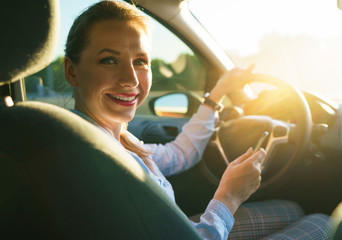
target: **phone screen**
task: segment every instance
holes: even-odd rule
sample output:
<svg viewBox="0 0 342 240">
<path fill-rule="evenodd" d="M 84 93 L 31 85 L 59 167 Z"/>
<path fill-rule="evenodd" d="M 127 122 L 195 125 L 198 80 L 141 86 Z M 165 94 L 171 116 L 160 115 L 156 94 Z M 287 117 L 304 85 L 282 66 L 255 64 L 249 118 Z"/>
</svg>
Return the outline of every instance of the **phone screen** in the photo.
<svg viewBox="0 0 342 240">
<path fill-rule="evenodd" d="M 260 138 L 254 148 L 253 153 L 257 152 L 260 148 L 262 144 L 268 135 L 269 133 L 266 131 L 265 131 Z"/>
</svg>

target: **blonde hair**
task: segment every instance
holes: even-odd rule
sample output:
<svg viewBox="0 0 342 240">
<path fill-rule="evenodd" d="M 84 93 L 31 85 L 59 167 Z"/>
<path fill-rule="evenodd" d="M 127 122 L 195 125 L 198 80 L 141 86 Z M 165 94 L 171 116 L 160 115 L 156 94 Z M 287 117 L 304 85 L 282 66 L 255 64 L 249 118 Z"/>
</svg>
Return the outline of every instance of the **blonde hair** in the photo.
<svg viewBox="0 0 342 240">
<path fill-rule="evenodd" d="M 81 54 L 86 47 L 89 41 L 89 34 L 92 27 L 97 23 L 103 21 L 110 20 L 114 20 L 126 22 L 133 22 L 137 24 L 144 30 L 147 35 L 149 35 L 152 28 L 152 23 L 151 19 L 140 11 L 136 7 L 124 2 L 120 1 L 101 1 L 92 5 L 78 16 L 74 21 L 68 35 L 65 47 L 65 56 L 69 57 L 75 64 L 79 63 L 80 58 Z"/>
<path fill-rule="evenodd" d="M 144 161 L 147 166 L 149 166 L 148 159 L 150 156 L 152 154 L 142 147 L 132 142 L 125 133 L 126 133 L 127 128 L 128 124 L 126 123 L 123 127 L 123 128 L 120 134 L 120 141 L 123 146 L 128 150 L 135 153 Z"/>
</svg>

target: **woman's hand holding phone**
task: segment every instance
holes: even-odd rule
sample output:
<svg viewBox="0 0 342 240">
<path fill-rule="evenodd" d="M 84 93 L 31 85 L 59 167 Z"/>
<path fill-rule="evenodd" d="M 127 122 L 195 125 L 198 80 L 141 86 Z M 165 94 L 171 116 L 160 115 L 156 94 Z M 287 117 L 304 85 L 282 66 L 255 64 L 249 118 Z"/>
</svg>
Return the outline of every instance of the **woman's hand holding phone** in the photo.
<svg viewBox="0 0 342 240">
<path fill-rule="evenodd" d="M 230 162 L 222 177 L 219 185 L 215 193 L 214 198 L 224 204 L 229 210 L 233 215 L 238 207 L 245 201 L 257 190 L 260 185 L 261 179 L 261 168 L 260 163 L 264 160 L 266 153 L 261 147 L 258 152 L 254 153 L 252 148 L 249 148 L 247 152 L 242 155 L 235 160 Z"/>
</svg>

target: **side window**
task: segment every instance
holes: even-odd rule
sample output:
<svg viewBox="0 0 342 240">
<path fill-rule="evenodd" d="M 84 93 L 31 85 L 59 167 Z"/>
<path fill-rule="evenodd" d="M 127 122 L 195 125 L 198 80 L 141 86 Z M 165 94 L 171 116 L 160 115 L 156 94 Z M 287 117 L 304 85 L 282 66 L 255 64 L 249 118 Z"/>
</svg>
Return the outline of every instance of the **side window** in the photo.
<svg viewBox="0 0 342 240">
<path fill-rule="evenodd" d="M 203 64 L 200 60 L 188 46 L 175 35 L 165 27 L 157 22 L 155 22 L 154 28 L 154 34 L 152 44 L 152 61 L 151 65 L 153 78 L 152 81 L 152 85 L 150 94 L 144 104 L 137 109 L 137 115 L 148 115 L 152 114 L 149 108 L 149 101 L 154 98 L 171 92 L 184 91 L 197 95 L 203 95 L 205 84 L 206 70 Z"/>
<path fill-rule="evenodd" d="M 44 102 L 52 104 L 68 109 L 72 109 L 74 106 L 73 92 L 73 88 L 68 84 L 64 76 L 64 63 L 63 65 L 64 58 L 63 56 L 59 56 L 47 67 L 39 72 L 26 78 L 25 77 L 26 98 L 30 101 L 37 101 Z"/>
<path fill-rule="evenodd" d="M 154 98 L 171 92 L 180 91 L 185 91 L 202 96 L 204 90 L 206 71 L 203 65 L 199 59 L 191 50 L 187 45 L 165 27 L 155 21 L 152 45 L 152 61 L 151 65 L 153 78 L 151 91 L 149 96 L 145 103 L 137 109 L 137 115 L 149 115 L 153 114 L 149 107 L 149 101 Z M 50 103 L 69 109 L 73 108 L 74 104 L 73 94 L 73 90 L 66 81 L 64 76 L 63 51 L 58 51 L 58 55 L 55 59 L 48 67 L 37 73 L 25 79 L 26 92 L 27 100 L 34 101 L 38 101 Z M 63 40 L 60 40 L 60 45 L 64 44 Z M 65 31 L 70 30 L 66 26 Z M 67 36 L 67 32 L 61 34 Z"/>
</svg>

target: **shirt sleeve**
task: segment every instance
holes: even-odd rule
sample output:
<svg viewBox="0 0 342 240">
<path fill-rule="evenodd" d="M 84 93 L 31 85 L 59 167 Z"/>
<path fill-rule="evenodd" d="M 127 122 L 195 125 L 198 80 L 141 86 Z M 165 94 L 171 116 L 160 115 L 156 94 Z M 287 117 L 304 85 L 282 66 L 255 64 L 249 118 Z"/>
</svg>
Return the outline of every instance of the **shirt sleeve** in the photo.
<svg viewBox="0 0 342 240">
<path fill-rule="evenodd" d="M 196 228 L 199 233 L 204 239 L 217 240 L 226 240 L 235 222 L 234 218 L 228 209 L 220 202 L 216 200 L 212 199 L 208 205 L 204 213 L 200 218 L 200 222 L 198 223 L 191 221 L 191 224 Z"/>
<path fill-rule="evenodd" d="M 217 118 L 214 111 L 210 108 L 204 105 L 201 105 L 196 114 L 193 115 L 189 122 L 184 125 L 181 132 L 174 141 L 166 144 L 144 144 L 145 149 L 151 153 L 153 159 L 161 171 L 166 177 L 183 171 L 188 169 L 197 163 L 198 163 L 201 158 L 207 144 L 215 129 L 215 122 Z"/>
</svg>

